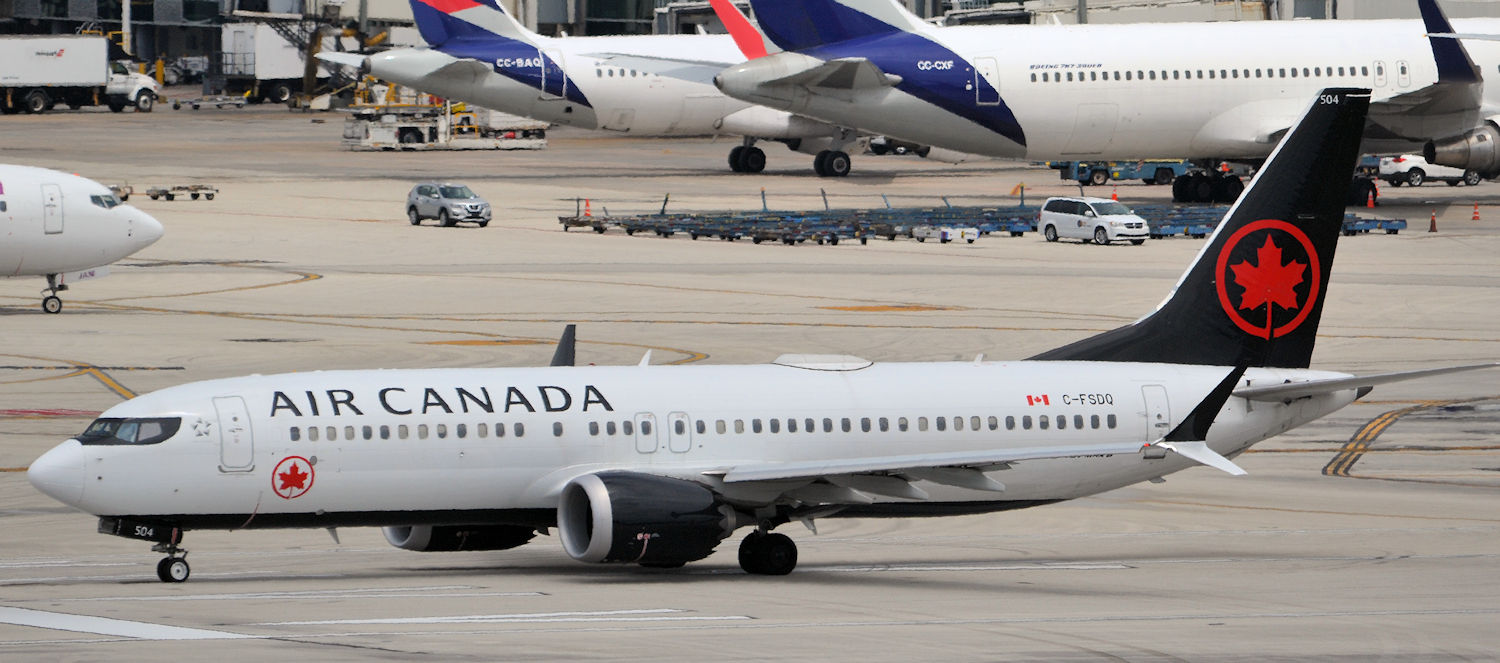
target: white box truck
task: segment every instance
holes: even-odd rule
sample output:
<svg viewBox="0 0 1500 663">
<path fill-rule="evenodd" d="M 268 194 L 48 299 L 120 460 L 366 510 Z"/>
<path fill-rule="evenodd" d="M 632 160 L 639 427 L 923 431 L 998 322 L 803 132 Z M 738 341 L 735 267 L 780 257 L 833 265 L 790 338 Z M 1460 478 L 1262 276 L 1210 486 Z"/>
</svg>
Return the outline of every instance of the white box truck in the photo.
<svg viewBox="0 0 1500 663">
<path fill-rule="evenodd" d="M 269 25 L 262 23 L 239 23 L 221 25 L 221 64 L 224 90 L 214 92 L 245 97 L 252 103 L 267 101 L 274 103 L 285 103 L 302 90 L 306 64 L 305 47 L 293 43 Z M 320 64 L 315 73 L 318 79 L 327 79 L 331 73 Z M 334 37 L 324 37 L 323 48 L 334 49 Z"/>
<path fill-rule="evenodd" d="M 106 105 L 115 113 L 131 106 L 142 112 L 150 112 L 159 94 L 156 82 L 150 77 L 130 71 L 125 64 L 109 62 L 109 44 L 103 36 L 77 35 L 0 35 L 0 110 L 8 114 L 20 112 L 42 113 L 61 103 L 75 109 L 90 105 Z"/>
</svg>

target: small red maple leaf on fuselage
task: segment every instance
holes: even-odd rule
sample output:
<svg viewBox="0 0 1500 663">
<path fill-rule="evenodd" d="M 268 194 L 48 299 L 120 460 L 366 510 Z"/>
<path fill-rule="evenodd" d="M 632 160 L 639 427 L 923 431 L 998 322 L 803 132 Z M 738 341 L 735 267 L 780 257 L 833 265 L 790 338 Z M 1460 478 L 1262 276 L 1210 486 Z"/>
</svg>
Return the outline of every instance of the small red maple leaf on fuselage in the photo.
<svg viewBox="0 0 1500 663">
<path fill-rule="evenodd" d="M 279 473 L 278 477 L 281 482 L 281 488 L 285 490 L 298 489 L 304 489 L 306 480 L 309 475 L 300 471 L 300 469 L 296 464 L 292 464 L 287 472 Z"/>
<path fill-rule="evenodd" d="M 1252 310 L 1262 305 L 1276 304 L 1284 309 L 1298 309 L 1297 297 L 1294 288 L 1305 280 L 1306 264 L 1295 261 L 1282 265 L 1282 249 L 1276 246 L 1271 237 L 1267 236 L 1265 244 L 1257 250 L 1256 260 L 1258 264 L 1253 266 L 1247 261 L 1231 266 L 1237 284 L 1244 289 L 1239 308 Z"/>
</svg>

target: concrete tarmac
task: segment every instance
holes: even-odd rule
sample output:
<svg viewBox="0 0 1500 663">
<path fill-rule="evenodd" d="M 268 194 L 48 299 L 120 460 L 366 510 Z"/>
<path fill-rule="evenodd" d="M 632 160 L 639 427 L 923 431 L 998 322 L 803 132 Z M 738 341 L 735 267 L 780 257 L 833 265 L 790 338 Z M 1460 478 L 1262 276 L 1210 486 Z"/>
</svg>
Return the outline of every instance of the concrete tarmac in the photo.
<svg viewBox="0 0 1500 663">
<path fill-rule="evenodd" d="M 1500 372 L 1476 372 L 1385 386 L 1341 412 L 1263 443 L 1241 459 L 1245 478 L 1199 468 L 1091 498 L 1005 514 L 925 520 L 821 520 L 816 535 L 795 524 L 781 528 L 800 545 L 800 567 L 786 578 L 750 577 L 737 568 L 735 537 L 708 559 L 675 571 L 577 564 L 548 536 L 513 551 L 421 554 L 388 547 L 377 530 L 303 531 L 189 532 L 193 578 L 178 586 L 157 582 L 148 543 L 96 534 L 95 521 L 34 491 L 21 469 L 124 397 L 185 382 L 236 375 L 321 369 L 545 364 L 564 323 L 579 323 L 579 362 L 635 364 L 649 348 L 653 363 L 755 363 L 789 352 L 854 354 L 879 361 L 1021 358 L 1138 318 L 1161 300 L 1204 242 L 1184 237 L 1105 247 L 990 235 L 971 245 L 905 241 L 792 246 L 562 231 L 556 219 L 585 197 L 595 212 L 654 211 L 669 192 L 673 209 L 759 209 L 762 187 L 772 208 L 879 206 L 885 193 L 893 205 L 1012 204 L 1011 188 L 1024 181 L 1029 201 L 1076 191 L 1047 169 L 992 161 L 951 166 L 909 157 L 855 155 L 853 174 L 841 180 L 812 177 L 811 157 L 768 146 L 769 171 L 752 177 L 727 172 L 728 139 L 645 140 L 559 129 L 541 152 L 353 153 L 339 147 L 342 116 L 271 109 L 172 111 L 163 103 L 154 114 L 71 112 L 1 117 L 0 162 L 47 166 L 136 187 L 199 183 L 219 186 L 215 201 L 130 199 L 167 226 L 162 241 L 65 293 L 60 316 L 40 312 L 41 278 L 0 280 L 0 659 L 25 660 L 659 660 L 1450 661 L 1493 660 L 1500 647 Z M 1377 215 L 1408 219 L 1407 232 L 1342 238 L 1313 367 L 1367 373 L 1500 359 L 1500 184 L 1474 187 L 1383 188 Z M 489 228 L 409 226 L 402 213 L 407 189 L 424 178 L 464 181 L 497 207 Z M 1123 203 L 1164 201 L 1168 190 L 1131 181 L 1117 186 Z"/>
</svg>

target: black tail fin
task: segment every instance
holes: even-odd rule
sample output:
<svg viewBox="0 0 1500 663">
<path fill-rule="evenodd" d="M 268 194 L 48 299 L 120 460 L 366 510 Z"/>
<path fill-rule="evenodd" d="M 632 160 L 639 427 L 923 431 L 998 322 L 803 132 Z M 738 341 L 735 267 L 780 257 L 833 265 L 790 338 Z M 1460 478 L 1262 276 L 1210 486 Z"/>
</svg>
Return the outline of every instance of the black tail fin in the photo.
<svg viewBox="0 0 1500 663">
<path fill-rule="evenodd" d="M 1129 325 L 1034 356 L 1038 360 L 1078 360 L 1304 368 L 1309 364 L 1343 218 L 1349 180 L 1354 169 L 1370 99 L 1370 90 L 1331 88 L 1321 92 L 1234 205 L 1169 296 L 1153 313 Z"/>
</svg>

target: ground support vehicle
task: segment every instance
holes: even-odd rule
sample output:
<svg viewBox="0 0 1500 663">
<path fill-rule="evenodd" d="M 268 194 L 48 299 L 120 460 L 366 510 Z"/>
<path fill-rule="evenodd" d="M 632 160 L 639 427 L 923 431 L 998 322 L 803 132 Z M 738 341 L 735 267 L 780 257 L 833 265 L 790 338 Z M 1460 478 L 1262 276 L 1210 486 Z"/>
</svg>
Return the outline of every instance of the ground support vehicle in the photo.
<svg viewBox="0 0 1500 663">
<path fill-rule="evenodd" d="M 202 197 L 208 200 L 213 200 L 218 192 L 217 188 L 211 185 L 193 184 L 191 185 L 176 185 L 160 187 L 152 187 L 147 189 L 146 194 L 153 200 L 164 198 L 169 201 L 175 200 L 176 196 L 186 196 L 196 200 Z"/>
<path fill-rule="evenodd" d="M 250 103 L 288 103 L 303 87 L 307 68 L 308 48 L 306 41 L 313 39 L 309 24 L 291 22 L 269 23 L 232 23 L 221 26 L 221 51 L 217 60 L 210 63 L 209 71 L 204 75 L 204 95 L 243 96 Z M 314 70 L 314 77 L 322 82 L 330 77 L 332 73 L 320 63 Z M 334 36 L 325 36 L 320 47 L 327 50 L 337 50 Z"/>
<path fill-rule="evenodd" d="M 914 228 L 912 232 L 913 237 L 919 242 L 924 242 L 928 239 L 935 239 L 944 244 L 956 241 L 964 241 L 973 244 L 979 236 L 979 228 L 969 227 L 953 227 L 922 225 Z"/>
<path fill-rule="evenodd" d="M 1398 234 L 1400 230 L 1407 229 L 1407 221 L 1403 219 L 1382 219 L 1362 218 L 1352 214 L 1347 214 L 1343 222 L 1342 234 L 1346 236 L 1353 236 L 1359 234 L 1369 233 L 1375 230 L 1380 230 L 1389 235 Z"/>
<path fill-rule="evenodd" d="M 132 72 L 125 63 L 109 61 L 109 43 L 103 36 L 83 35 L 0 35 L 0 110 L 8 114 L 20 112 L 43 113 L 62 103 L 75 110 L 84 106 L 105 105 L 117 113 L 131 106 L 140 112 L 151 112 L 159 93 L 155 80 L 143 74 Z"/>
<path fill-rule="evenodd" d="M 243 108 L 248 102 L 248 98 L 243 96 L 218 95 L 176 100 L 172 101 L 172 109 L 179 110 L 184 104 L 197 111 L 203 106 L 211 105 L 221 109 L 226 107 Z"/>
<path fill-rule="evenodd" d="M 1194 167 L 1192 163 L 1182 160 L 1140 160 L 1136 161 L 1104 162 L 1049 162 L 1049 166 L 1060 171 L 1060 179 L 1077 181 L 1080 185 L 1103 185 L 1113 180 L 1133 180 L 1138 179 L 1149 185 L 1167 185 Z"/>
<path fill-rule="evenodd" d="M 346 109 L 352 114 L 345 122 L 342 144 L 352 150 L 368 151 L 421 150 L 527 149 L 545 149 L 547 123 L 489 110 L 470 107 L 463 111 L 454 111 L 450 103 L 438 105 L 364 106 Z"/>
</svg>

